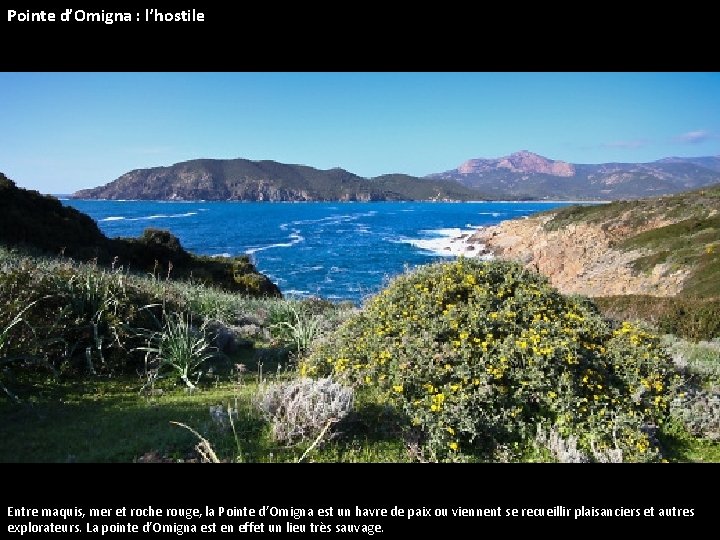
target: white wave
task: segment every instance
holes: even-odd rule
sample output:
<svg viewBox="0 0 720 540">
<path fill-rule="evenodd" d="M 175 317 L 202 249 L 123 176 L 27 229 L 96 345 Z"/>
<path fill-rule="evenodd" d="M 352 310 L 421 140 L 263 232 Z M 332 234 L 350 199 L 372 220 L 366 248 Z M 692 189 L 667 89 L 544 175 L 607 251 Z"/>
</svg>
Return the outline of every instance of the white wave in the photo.
<svg viewBox="0 0 720 540">
<path fill-rule="evenodd" d="M 265 246 L 254 247 L 245 250 L 245 254 L 251 255 L 257 252 L 275 248 L 291 247 L 301 242 L 306 238 L 300 235 L 299 230 L 295 230 L 288 236 L 291 240 L 290 242 L 276 243 Z"/>
<path fill-rule="evenodd" d="M 211 255 L 212 257 L 231 258 L 232 256 L 231 254 L 227 252 L 222 252 L 224 253 L 219 253 Z"/>
<path fill-rule="evenodd" d="M 441 228 L 437 229 L 425 230 L 419 231 L 424 234 L 439 237 L 451 237 L 458 236 L 464 233 L 474 233 L 474 230 L 464 230 L 458 227 L 451 228 Z"/>
<path fill-rule="evenodd" d="M 197 212 L 190 212 L 179 214 L 156 214 L 148 216 L 144 216 L 133 218 L 127 218 L 128 221 L 132 221 L 151 220 L 169 218 L 174 218 L 189 217 L 197 214 Z"/>
<path fill-rule="evenodd" d="M 472 257 L 476 256 L 484 247 L 482 244 L 468 243 L 467 238 L 477 231 L 474 229 L 465 230 L 457 228 L 445 228 L 422 231 L 421 232 L 432 237 L 428 238 L 410 238 L 402 237 L 394 242 L 409 244 L 419 249 L 430 253 L 436 256 L 440 256 L 453 257 L 461 255 Z M 480 258 L 489 258 L 485 254 Z"/>
<path fill-rule="evenodd" d="M 283 291 L 285 295 L 289 295 L 306 296 L 310 294 L 310 291 L 306 290 L 294 289 L 288 289 L 290 290 Z"/>
<path fill-rule="evenodd" d="M 355 221 L 362 217 L 371 217 L 377 214 L 378 212 L 374 210 L 351 214 L 335 214 L 321 218 L 316 219 L 300 220 L 292 221 L 290 225 L 305 225 L 325 223 L 333 224 L 333 225 L 346 222 Z"/>
<path fill-rule="evenodd" d="M 315 266 L 302 266 L 296 269 L 289 272 L 290 275 L 306 274 L 307 273 L 321 271 L 325 267 L 322 265 L 317 265 Z"/>
<path fill-rule="evenodd" d="M 352 218 L 348 215 L 332 215 L 325 217 L 316 219 L 300 220 L 296 220 L 289 223 L 292 225 L 307 225 L 321 223 L 331 221 L 338 221 L 338 222 Z"/>
<path fill-rule="evenodd" d="M 435 238 L 433 239 L 407 239 L 403 241 L 421 250 L 428 251 L 437 256 L 456 256 L 467 253 L 463 244 L 454 244 L 450 243 L 444 238 Z"/>
<path fill-rule="evenodd" d="M 100 221 L 104 222 L 109 221 L 116 221 L 125 220 L 126 218 L 122 216 L 109 216 L 109 217 L 101 219 Z"/>
</svg>

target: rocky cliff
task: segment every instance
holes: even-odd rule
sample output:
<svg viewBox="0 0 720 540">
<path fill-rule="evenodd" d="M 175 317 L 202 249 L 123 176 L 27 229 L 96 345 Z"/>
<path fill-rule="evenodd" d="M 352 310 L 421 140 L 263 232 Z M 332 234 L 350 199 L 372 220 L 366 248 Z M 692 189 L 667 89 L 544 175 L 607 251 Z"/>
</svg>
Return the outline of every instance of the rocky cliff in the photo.
<svg viewBox="0 0 720 540">
<path fill-rule="evenodd" d="M 522 261 L 527 267 L 532 268 L 549 277 L 552 284 L 564 293 L 576 293 L 592 297 L 634 294 L 647 294 L 657 296 L 673 296 L 679 293 L 689 273 L 689 268 L 672 269 L 669 264 L 658 264 L 648 273 L 635 271 L 632 262 L 645 255 L 642 250 L 623 250 L 613 247 L 632 235 L 672 223 L 665 220 L 655 220 L 632 231 L 620 225 L 607 227 L 603 224 L 573 223 L 559 230 L 546 230 L 547 224 L 552 221 L 553 216 L 544 215 L 521 220 L 506 221 L 496 226 L 486 228 L 471 237 L 471 241 L 484 244 L 486 249 L 497 257 Z"/>
<path fill-rule="evenodd" d="M 547 276 L 553 285 L 565 293 L 575 293 L 593 297 L 624 295 L 644 295 L 667 297 L 688 293 L 706 296 L 720 296 L 720 205 L 720 185 L 708 189 L 675 196 L 594 206 L 572 207 L 540 214 L 526 219 L 506 221 L 494 226 L 481 229 L 465 241 L 469 244 L 482 244 L 485 251 L 498 257 L 517 260 Z M 483 253 L 475 247 L 474 253 Z"/>
</svg>

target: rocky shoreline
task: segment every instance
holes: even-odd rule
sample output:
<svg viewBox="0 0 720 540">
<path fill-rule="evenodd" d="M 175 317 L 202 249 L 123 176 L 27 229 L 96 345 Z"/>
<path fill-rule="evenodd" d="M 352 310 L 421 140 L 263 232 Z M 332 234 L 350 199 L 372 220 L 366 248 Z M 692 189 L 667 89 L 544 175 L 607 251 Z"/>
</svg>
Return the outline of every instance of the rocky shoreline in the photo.
<svg viewBox="0 0 720 540">
<path fill-rule="evenodd" d="M 634 269 L 632 263 L 646 253 L 636 250 L 621 250 L 613 247 L 630 234 L 638 234 L 638 230 L 625 230 L 620 226 L 582 222 L 573 224 L 561 230 L 546 230 L 545 225 L 555 214 L 543 214 L 533 217 L 504 221 L 496 225 L 478 228 L 476 232 L 447 238 L 443 250 L 449 255 L 460 255 L 487 259 L 498 258 L 520 261 L 527 267 L 548 277 L 552 285 L 565 294 L 580 294 L 592 297 L 639 294 L 668 297 L 678 295 L 690 271 L 685 268 L 676 269 L 664 264 L 658 264 L 649 272 L 640 272 Z M 647 230 L 667 224 L 663 221 L 650 221 L 640 229 Z"/>
</svg>

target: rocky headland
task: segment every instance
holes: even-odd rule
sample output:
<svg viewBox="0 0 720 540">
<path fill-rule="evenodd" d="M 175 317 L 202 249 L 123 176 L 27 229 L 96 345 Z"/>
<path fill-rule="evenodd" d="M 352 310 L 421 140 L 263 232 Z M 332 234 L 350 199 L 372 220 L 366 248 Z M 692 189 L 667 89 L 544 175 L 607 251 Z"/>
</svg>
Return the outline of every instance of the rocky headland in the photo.
<svg viewBox="0 0 720 540">
<path fill-rule="evenodd" d="M 668 263 L 656 264 L 650 272 L 637 272 L 632 263 L 645 255 L 644 249 L 625 250 L 614 247 L 633 234 L 637 234 L 673 223 L 665 220 L 654 220 L 633 231 L 624 226 L 607 227 L 602 224 L 574 223 L 558 230 L 547 230 L 546 225 L 553 219 L 553 215 L 543 215 L 526 219 L 506 221 L 500 224 L 482 229 L 467 238 L 466 243 L 477 246 L 474 251 L 480 255 L 489 254 L 499 258 L 517 260 L 547 276 L 552 284 L 562 292 L 586 295 L 591 297 L 636 294 L 646 294 L 656 296 L 673 296 L 679 293 L 691 269 L 684 267 L 675 269 Z"/>
<path fill-rule="evenodd" d="M 655 297 L 674 297 L 681 294 L 714 297 L 720 295 L 720 281 L 716 280 L 720 270 L 720 185 L 673 196 L 598 205 L 574 206 L 542 213 L 523 219 L 505 221 L 450 240 L 447 246 L 452 252 L 470 257 L 493 257 L 516 260 L 548 277 L 551 283 L 562 292 L 597 297 L 644 295 Z"/>
</svg>

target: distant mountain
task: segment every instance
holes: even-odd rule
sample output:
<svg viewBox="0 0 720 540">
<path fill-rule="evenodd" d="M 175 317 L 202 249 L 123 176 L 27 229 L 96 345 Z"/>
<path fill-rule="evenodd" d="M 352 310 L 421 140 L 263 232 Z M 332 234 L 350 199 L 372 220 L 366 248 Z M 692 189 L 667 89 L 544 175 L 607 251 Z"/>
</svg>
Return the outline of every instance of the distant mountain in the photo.
<svg viewBox="0 0 720 540">
<path fill-rule="evenodd" d="M 634 199 L 676 193 L 706 186 L 720 182 L 720 156 L 689 158 L 672 157 L 649 163 L 638 163 L 574 164 L 552 160 L 528 151 L 521 151 L 502 158 L 492 159 L 470 159 L 451 171 L 428 175 L 427 178 L 454 181 L 483 193 L 493 199 L 517 198 L 538 199 L 588 199 L 601 200 Z"/>
<path fill-rule="evenodd" d="M 680 157 L 670 157 L 659 160 L 657 163 L 690 163 L 712 170 L 720 172 L 720 156 L 708 156 L 706 157 L 690 157 L 686 158 Z"/>
<path fill-rule="evenodd" d="M 506 170 L 510 172 L 523 174 L 528 173 L 538 173 L 564 177 L 574 176 L 575 170 L 571 164 L 561 161 L 555 161 L 527 151 L 520 151 L 505 157 L 494 159 L 472 159 L 465 162 L 457 168 L 458 173 L 466 175 L 481 174 L 498 170 Z"/>
<path fill-rule="evenodd" d="M 360 201 L 518 199 L 601 200 L 634 199 L 677 193 L 706 186 L 720 182 L 720 156 L 686 158 L 670 157 L 650 163 L 636 163 L 574 164 L 550 159 L 528 151 L 520 151 L 504 157 L 493 159 L 470 159 L 452 170 L 419 178 L 403 174 L 390 174 L 367 179 L 340 168 L 322 170 L 303 165 L 286 164 L 270 161 L 198 159 L 161 167 L 133 170 L 103 186 L 76 192 L 71 197 L 89 199 L 200 200 L 284 201 Z"/>
<path fill-rule="evenodd" d="M 385 175 L 370 179 L 364 178 L 340 168 L 321 170 L 309 166 L 284 164 L 273 161 L 252 161 L 244 159 L 219 160 L 199 159 L 175 164 L 171 166 L 134 170 L 101 187 L 77 191 L 72 197 L 86 199 L 200 200 L 287 201 L 376 201 L 399 200 L 470 200 L 482 198 L 476 191 L 452 181 L 414 177 L 402 174 Z"/>
</svg>

